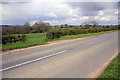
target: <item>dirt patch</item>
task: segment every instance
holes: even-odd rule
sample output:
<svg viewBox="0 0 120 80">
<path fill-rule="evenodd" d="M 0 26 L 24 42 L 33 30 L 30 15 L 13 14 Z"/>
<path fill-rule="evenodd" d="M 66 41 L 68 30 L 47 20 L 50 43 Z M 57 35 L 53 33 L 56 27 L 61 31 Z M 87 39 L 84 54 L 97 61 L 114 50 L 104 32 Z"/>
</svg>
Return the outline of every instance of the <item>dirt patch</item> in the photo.
<svg viewBox="0 0 120 80">
<path fill-rule="evenodd" d="M 99 68 L 94 72 L 89 74 L 88 77 L 91 78 L 97 78 L 103 73 L 106 68 L 110 63 L 118 54 L 118 52 L 116 52 L 115 55 L 114 55 L 107 61 Z"/>
</svg>

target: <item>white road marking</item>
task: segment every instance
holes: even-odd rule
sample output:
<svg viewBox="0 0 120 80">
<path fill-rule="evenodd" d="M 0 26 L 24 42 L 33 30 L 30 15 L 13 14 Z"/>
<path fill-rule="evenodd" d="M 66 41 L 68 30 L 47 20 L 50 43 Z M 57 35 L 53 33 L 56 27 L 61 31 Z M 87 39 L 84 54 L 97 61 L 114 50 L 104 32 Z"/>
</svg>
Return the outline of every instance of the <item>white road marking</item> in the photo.
<svg viewBox="0 0 120 80">
<path fill-rule="evenodd" d="M 34 60 L 29 61 L 19 64 L 9 67 L 2 69 L 0 69 L 0 72 L 3 71 L 17 67 L 27 64 L 38 61 L 43 59 L 47 59 L 46 58 L 54 56 L 68 51 L 69 50 L 65 50 L 63 51 L 49 55 L 42 57 L 38 58 Z"/>
</svg>

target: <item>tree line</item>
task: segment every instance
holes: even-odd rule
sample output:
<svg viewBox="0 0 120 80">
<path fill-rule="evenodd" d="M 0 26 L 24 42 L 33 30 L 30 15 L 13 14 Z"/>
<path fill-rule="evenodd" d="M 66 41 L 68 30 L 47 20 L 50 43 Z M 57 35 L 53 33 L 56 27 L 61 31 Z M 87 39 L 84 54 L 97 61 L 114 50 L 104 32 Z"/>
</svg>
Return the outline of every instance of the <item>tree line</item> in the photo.
<svg viewBox="0 0 120 80">
<path fill-rule="evenodd" d="M 65 24 L 65 25 L 56 26 L 56 27 L 49 24 L 50 23 L 46 23 L 44 22 L 41 21 L 37 22 L 33 25 L 32 26 L 28 23 L 26 23 L 23 25 L 6 26 L 2 27 L 2 44 L 12 43 L 13 42 L 15 43 L 19 41 L 23 41 L 27 40 L 27 36 L 24 34 L 33 33 L 41 33 L 46 32 L 46 38 L 49 39 L 60 38 L 61 36 L 68 35 L 74 35 L 87 33 L 91 33 L 105 31 L 120 29 L 120 26 L 119 25 L 117 26 L 118 25 L 114 26 L 110 25 L 108 26 L 104 26 L 98 25 L 98 23 L 94 21 L 86 22 L 82 23 L 82 25 L 81 26 L 73 25 L 69 25 Z M 57 31 L 53 31 L 50 29 L 56 28 L 60 28 L 58 27 L 63 28 L 76 27 L 70 30 L 65 29 Z M 82 28 L 77 28 L 80 27 Z"/>
<path fill-rule="evenodd" d="M 41 33 L 51 30 L 53 28 L 61 28 L 76 27 L 81 27 L 87 29 L 85 28 L 94 27 L 104 27 L 100 25 L 98 25 L 99 23 L 95 21 L 88 21 L 80 23 L 83 25 L 67 25 L 69 24 L 53 26 L 48 23 L 42 22 L 43 21 L 39 21 L 37 22 L 33 25 L 32 26 L 27 22 L 23 25 L 19 26 L 21 25 L 6 26 L 3 26 L 2 29 L 2 35 L 17 34 L 21 34 L 36 33 Z M 103 26 L 106 27 L 110 27 L 108 26 Z"/>
<path fill-rule="evenodd" d="M 2 27 L 2 35 L 16 34 L 22 34 L 35 33 L 40 33 L 48 31 L 50 29 L 52 29 L 52 26 L 48 23 L 41 22 L 37 22 L 33 25 L 31 27 L 29 23 L 24 23 L 26 24 L 19 26 L 21 25 L 17 25 L 6 27 Z"/>
</svg>

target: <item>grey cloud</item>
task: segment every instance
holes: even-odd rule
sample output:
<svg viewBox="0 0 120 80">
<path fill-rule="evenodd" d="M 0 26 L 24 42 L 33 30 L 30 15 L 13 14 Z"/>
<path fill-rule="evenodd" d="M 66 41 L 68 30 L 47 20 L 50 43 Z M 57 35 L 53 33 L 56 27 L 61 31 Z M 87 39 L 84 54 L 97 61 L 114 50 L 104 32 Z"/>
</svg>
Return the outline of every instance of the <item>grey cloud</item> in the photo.
<svg viewBox="0 0 120 80">
<path fill-rule="evenodd" d="M 70 2 L 68 3 L 71 7 L 75 8 L 78 7 L 76 8 L 81 8 L 87 10 L 102 10 L 104 8 L 98 5 L 94 2 Z"/>
<path fill-rule="evenodd" d="M 2 0 L 1 2 L 0 0 L 0 4 L 4 5 L 14 3 L 22 4 L 29 3 L 33 0 Z"/>
<path fill-rule="evenodd" d="M 30 2 L 22 2 L 18 1 L 20 2 L 3 2 L 1 3 L 5 5 L 4 8 L 5 6 L 6 12 L 9 14 L 5 15 L 3 22 L 4 24 L 8 23 L 11 24 L 9 23 L 18 24 L 23 24 L 24 22 L 37 20 L 48 21 L 53 21 L 64 22 L 73 23 L 77 23 L 79 24 L 81 20 L 79 21 L 71 21 L 70 22 L 71 18 L 76 18 L 84 16 L 88 16 L 91 18 L 87 20 L 91 20 L 94 19 L 93 16 L 98 16 L 98 11 L 102 10 L 106 10 L 108 9 L 110 10 L 106 11 L 104 16 L 113 15 L 113 9 L 117 9 L 117 3 L 107 3 L 99 2 L 101 3 L 95 2 L 68 2 L 65 4 L 66 5 L 67 3 L 68 7 L 64 8 L 65 7 L 60 8 L 53 4 L 52 5 L 50 4 L 39 4 L 33 3 L 29 1 Z M 50 12 L 56 13 L 57 17 L 45 16 Z M 68 14 L 70 10 L 71 12 L 73 10 L 73 15 L 74 14 L 79 16 L 73 16 L 72 16 Z M 99 23 L 103 23 L 104 22 L 104 24 L 107 22 L 103 21 L 98 20 Z M 111 21 L 110 25 L 112 23 L 115 23 L 115 21 L 113 22 Z M 77 10 L 74 11 L 73 9 L 75 9 L 77 8 Z M 65 6 L 64 5 L 60 5 L 60 7 L 61 6 Z M 60 4 L 57 4 L 57 6 L 58 6 L 59 6 L 59 5 Z M 75 13 L 74 13 L 75 11 L 77 12 Z M 118 15 L 116 14 L 115 14 L 116 16 Z M 11 4 L 14 3 L 16 4 Z M 26 4 L 29 3 L 31 4 Z M 40 17 L 35 17 L 38 16 Z M 24 0 L 20 0 L 22 1 Z M 107 23 L 109 23 L 108 21 Z"/>
<path fill-rule="evenodd" d="M 34 0 L 1 0 L 1 2 L 30 2 Z M 34 1 L 35 1 L 35 0 Z"/>
<path fill-rule="evenodd" d="M 116 2 L 67 2 L 67 4 L 73 8 L 80 8 L 81 10 L 82 15 L 85 16 L 95 16 L 99 13 L 97 12 L 101 10 L 112 9 L 117 9 L 118 7 L 118 3 Z"/>
<path fill-rule="evenodd" d="M 0 2 L 0 4 L 4 5 L 16 3 L 21 4 L 25 4 L 30 2 Z"/>
</svg>

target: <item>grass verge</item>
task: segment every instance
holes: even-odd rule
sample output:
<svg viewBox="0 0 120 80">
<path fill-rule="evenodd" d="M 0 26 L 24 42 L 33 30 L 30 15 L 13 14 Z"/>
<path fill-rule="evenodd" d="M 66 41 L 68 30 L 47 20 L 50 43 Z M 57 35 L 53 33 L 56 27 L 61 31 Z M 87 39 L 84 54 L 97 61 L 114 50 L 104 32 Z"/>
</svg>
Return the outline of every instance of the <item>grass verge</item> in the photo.
<svg viewBox="0 0 120 80">
<path fill-rule="evenodd" d="M 112 80 L 111 79 L 113 80 L 118 79 L 120 80 L 120 75 L 119 74 L 120 70 L 119 66 L 120 68 L 120 62 L 119 64 L 120 58 L 120 52 L 119 54 L 116 58 L 115 57 L 105 70 L 99 77 L 97 80 L 104 80 L 100 78 L 112 78 L 110 79 L 108 80 Z M 114 78 L 116 79 L 112 79 Z"/>
<path fill-rule="evenodd" d="M 70 35 L 62 36 L 61 38 L 57 38 L 52 40 L 46 40 L 45 35 L 45 33 L 38 33 L 26 34 L 27 36 L 27 40 L 25 41 L 21 41 L 14 43 L 4 44 L 2 45 L 2 49 L 3 51 L 8 50 L 21 48 L 25 48 L 26 47 L 38 45 L 47 44 L 47 42 L 59 40 L 65 40 L 69 39 L 80 38 L 92 36 L 103 34 L 117 31 L 118 30 L 113 30 L 111 31 L 107 31 L 96 33 L 81 34 L 77 35 Z"/>
</svg>

